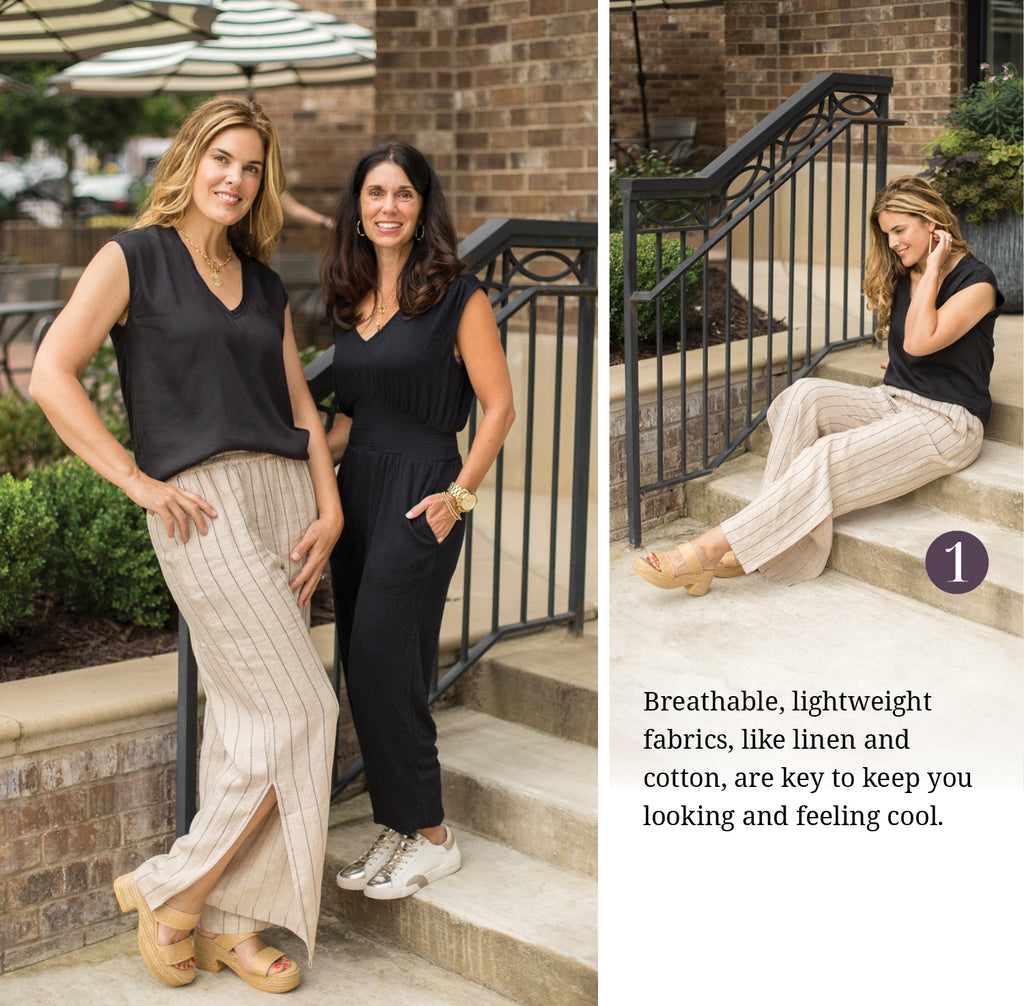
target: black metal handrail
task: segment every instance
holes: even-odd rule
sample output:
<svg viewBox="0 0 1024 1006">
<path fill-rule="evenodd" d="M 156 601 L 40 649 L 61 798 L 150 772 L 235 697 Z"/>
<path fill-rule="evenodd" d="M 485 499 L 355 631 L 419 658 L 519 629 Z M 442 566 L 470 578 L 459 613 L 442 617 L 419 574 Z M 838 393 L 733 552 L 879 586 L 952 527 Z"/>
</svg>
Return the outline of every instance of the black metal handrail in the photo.
<svg viewBox="0 0 1024 1006">
<path fill-rule="evenodd" d="M 523 446 L 521 470 L 510 472 L 504 449 L 496 460 L 494 485 L 487 488 L 488 503 L 493 499 L 493 532 L 487 534 L 474 524 L 474 512 L 468 515 L 463 559 L 461 629 L 457 658 L 431 690 L 432 702 L 454 684 L 490 647 L 506 636 L 562 623 L 581 633 L 585 614 L 585 585 L 597 282 L 597 225 L 592 223 L 502 219 L 489 221 L 465 240 L 458 251 L 470 270 L 480 278 L 492 304 L 506 354 L 511 341 L 525 364 L 521 387 L 516 387 L 517 421 Z M 179 633 L 179 695 L 176 828 L 182 835 L 195 813 L 197 674 L 184 620 Z M 474 631 L 471 621 L 473 549 L 489 548 L 492 571 L 487 628 Z M 331 372 L 333 349 L 328 349 L 304 368 L 313 399 L 322 407 L 333 391 Z M 530 583 L 531 552 L 538 549 L 538 525 L 548 551 L 537 580 L 544 583 L 544 596 L 538 599 Z M 558 542 L 566 539 L 558 504 L 560 482 L 569 482 L 568 550 L 560 565 Z M 360 758 L 337 773 L 331 796 L 335 796 L 363 770 Z M 514 553 L 520 570 L 517 582 L 509 585 L 502 576 L 502 557 Z M 551 432 L 551 455 L 542 458 L 533 437 L 543 423 Z M 551 365 L 539 374 L 537 359 L 541 342 L 554 344 Z M 500 601 L 512 593 L 519 617 L 502 620 Z M 551 412 L 538 414 L 537 391 L 553 389 Z M 563 439 L 573 445 L 567 480 L 564 476 L 560 445 Z M 511 501 L 522 495 L 521 530 L 517 536 L 510 528 L 519 513 Z M 342 675 L 335 642 L 334 685 L 340 695 Z M 469 421 L 469 440 L 475 433 L 477 418 L 475 407 Z M 573 342 L 577 351 L 574 369 L 566 361 Z M 542 508 L 545 483 L 550 490 L 549 506 Z M 567 587 L 556 587 L 561 572 Z"/>
<path fill-rule="evenodd" d="M 830 349 L 871 339 L 871 333 L 849 331 L 852 164 L 856 152 L 862 174 L 859 219 L 866 220 L 869 203 L 868 174 L 873 159 L 875 182 L 885 179 L 887 152 L 888 100 L 893 78 L 836 73 L 820 74 L 699 173 L 683 177 L 623 178 L 619 184 L 623 205 L 626 479 L 629 542 L 641 545 L 641 498 L 710 472 L 737 450 L 764 417 L 775 393 L 812 369 Z M 694 407 L 687 407 L 686 319 L 691 306 L 683 277 L 696 264 L 702 269 L 701 304 L 708 303 L 710 263 L 723 258 L 728 288 L 733 287 L 733 241 L 746 237 L 746 324 L 743 381 L 734 385 L 732 300 L 725 304 L 724 383 L 721 424 L 713 423 L 709 403 L 709 315 L 704 311 L 701 344 L 701 392 Z M 656 357 L 655 470 L 641 477 L 638 308 L 654 304 Z M 754 258 L 760 243 L 767 272 L 767 322 L 763 408 L 754 408 L 762 390 L 754 381 Z M 797 185 L 807 179 L 805 343 L 796 348 Z M 837 339 L 831 327 L 833 234 L 837 227 L 833 191 L 837 178 L 843 190 L 842 331 Z M 773 374 L 773 319 L 776 312 L 775 263 L 788 265 L 785 375 L 780 381 Z M 665 419 L 665 360 L 667 339 L 680 334 L 678 447 Z M 637 287 L 638 242 L 642 235 L 655 235 L 655 281 L 646 290 Z M 812 292 L 815 240 L 824 240 L 824 318 L 815 319 Z M 678 298 L 681 333 L 667 333 L 663 321 L 668 297 Z M 789 232 L 776 239 L 777 201 L 789 193 Z M 824 162 L 824 219 L 816 216 L 814 171 Z M 669 269 L 662 261 L 667 242 L 679 239 L 679 264 Z M 734 425 L 733 397 L 741 401 L 745 410 L 739 430 Z M 866 231 L 862 230 L 858 263 L 863 268 Z M 863 296 L 857 288 L 858 318 L 864 318 Z M 699 442 L 699 460 L 692 460 L 691 442 Z M 814 335 L 824 336 L 821 348 L 814 350 Z"/>
</svg>

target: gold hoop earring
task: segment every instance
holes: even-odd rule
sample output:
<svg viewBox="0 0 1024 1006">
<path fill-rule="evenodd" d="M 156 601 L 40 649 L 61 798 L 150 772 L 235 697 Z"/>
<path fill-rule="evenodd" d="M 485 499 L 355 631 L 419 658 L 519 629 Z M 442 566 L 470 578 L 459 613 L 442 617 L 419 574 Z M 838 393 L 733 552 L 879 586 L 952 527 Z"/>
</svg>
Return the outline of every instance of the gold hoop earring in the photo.
<svg viewBox="0 0 1024 1006">
<path fill-rule="evenodd" d="M 414 235 L 414 239 L 418 241 L 422 240 L 425 235 L 425 228 L 421 221 Z"/>
<path fill-rule="evenodd" d="M 357 234 L 361 237 L 366 237 L 366 236 L 361 226 L 361 220 L 357 218 L 356 226 L 356 230 Z"/>
</svg>

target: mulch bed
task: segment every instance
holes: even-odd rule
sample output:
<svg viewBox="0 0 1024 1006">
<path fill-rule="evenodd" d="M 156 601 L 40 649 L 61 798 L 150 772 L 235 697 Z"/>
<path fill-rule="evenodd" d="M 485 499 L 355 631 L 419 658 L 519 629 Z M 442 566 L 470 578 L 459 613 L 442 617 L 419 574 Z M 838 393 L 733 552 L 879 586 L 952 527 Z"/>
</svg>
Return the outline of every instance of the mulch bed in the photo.
<svg viewBox="0 0 1024 1006">
<path fill-rule="evenodd" d="M 63 671 L 176 651 L 178 635 L 175 618 L 169 629 L 153 629 L 123 624 L 108 618 L 77 613 L 58 601 L 44 598 L 37 605 L 34 615 L 10 634 L 0 634 L 0 682 L 46 675 Z M 313 625 L 334 621 L 329 584 L 323 584 L 314 595 L 312 617 Z"/>
<path fill-rule="evenodd" d="M 735 288 L 729 286 L 725 270 L 719 267 L 711 267 L 708 271 L 708 302 L 689 312 L 687 320 L 686 349 L 700 348 L 703 344 L 704 313 L 708 314 L 708 345 L 718 345 L 727 341 L 728 334 L 725 327 L 726 303 L 730 304 L 732 335 L 732 341 L 745 340 L 747 336 L 747 324 L 748 302 Z M 755 306 L 753 310 L 753 334 L 757 336 L 768 334 L 768 314 Z M 624 363 L 624 353 L 621 347 L 611 346 L 610 361 L 611 365 Z M 640 359 L 649 358 L 657 355 L 654 348 L 641 346 Z M 774 319 L 771 332 L 786 330 L 786 322 Z"/>
</svg>

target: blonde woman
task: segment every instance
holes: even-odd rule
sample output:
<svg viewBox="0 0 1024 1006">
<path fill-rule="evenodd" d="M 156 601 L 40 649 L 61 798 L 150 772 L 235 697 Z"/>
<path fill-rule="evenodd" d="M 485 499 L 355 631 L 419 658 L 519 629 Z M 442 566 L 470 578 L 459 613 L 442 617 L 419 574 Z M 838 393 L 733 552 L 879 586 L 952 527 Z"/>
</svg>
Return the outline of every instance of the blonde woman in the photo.
<svg viewBox="0 0 1024 1006">
<path fill-rule="evenodd" d="M 754 501 L 720 525 L 676 548 L 635 559 L 634 570 L 647 582 L 665 589 L 683 587 L 694 596 L 705 594 L 715 576 L 734 576 L 758 570 L 773 581 L 794 584 L 820 575 L 830 552 L 834 517 L 899 497 L 941 476 L 964 468 L 977 458 L 991 408 L 988 381 L 993 361 L 993 324 L 1003 302 L 992 271 L 973 256 L 961 236 L 955 216 L 931 186 L 915 176 L 891 181 L 877 196 L 870 217 L 871 240 L 864 289 L 868 305 L 878 313 L 879 337 L 888 337 L 889 361 L 882 386 L 868 389 L 814 378 L 800 379 L 782 393 L 767 411 L 773 436 L 761 488 Z"/>
<path fill-rule="evenodd" d="M 197 966 L 214 972 L 228 966 L 254 988 L 281 993 L 299 984 L 299 967 L 256 935 L 271 923 L 292 929 L 313 949 L 319 908 L 337 701 L 307 630 L 309 601 L 341 530 L 342 516 L 329 450 L 299 363 L 284 288 L 268 266 L 281 224 L 279 194 L 283 181 L 277 132 L 257 104 L 216 98 L 191 113 L 159 165 L 151 200 L 135 225 L 99 250 L 39 350 L 30 389 L 70 448 L 146 510 L 151 538 L 170 590 L 189 625 L 207 702 L 200 766 L 200 807 L 187 835 L 113 884 L 122 911 L 138 910 L 140 951 L 150 971 L 169 986 L 189 984 Z M 135 454 L 128 454 L 103 426 L 78 378 L 109 331 L 114 342 Z"/>
</svg>

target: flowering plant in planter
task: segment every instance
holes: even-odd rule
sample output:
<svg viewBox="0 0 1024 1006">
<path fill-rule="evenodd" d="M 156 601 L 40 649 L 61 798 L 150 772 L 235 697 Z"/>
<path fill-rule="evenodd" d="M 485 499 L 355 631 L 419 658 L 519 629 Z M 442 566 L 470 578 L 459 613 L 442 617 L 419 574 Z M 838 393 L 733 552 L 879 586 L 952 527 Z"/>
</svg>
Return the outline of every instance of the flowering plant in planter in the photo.
<svg viewBox="0 0 1024 1006">
<path fill-rule="evenodd" d="M 945 125 L 944 132 L 924 148 L 929 163 L 923 174 L 951 207 L 958 208 L 966 220 L 979 226 L 993 219 L 1007 209 L 1022 214 L 1022 107 L 1022 81 L 1012 65 L 1004 64 L 1000 73 L 991 73 L 989 64 L 981 64 L 985 78 L 966 88 L 953 104 L 948 115 L 939 121 Z"/>
</svg>

